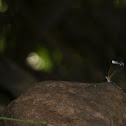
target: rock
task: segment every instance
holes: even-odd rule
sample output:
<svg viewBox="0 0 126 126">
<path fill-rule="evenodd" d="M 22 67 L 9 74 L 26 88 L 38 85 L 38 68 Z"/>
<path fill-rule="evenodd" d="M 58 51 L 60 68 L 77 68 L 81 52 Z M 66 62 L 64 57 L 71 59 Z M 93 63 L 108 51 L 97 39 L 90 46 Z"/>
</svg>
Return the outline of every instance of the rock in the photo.
<svg viewBox="0 0 126 126">
<path fill-rule="evenodd" d="M 123 91 L 116 88 L 116 87 L 109 83 L 83 83 L 75 82 L 55 81 L 45 81 L 37 84 L 33 87 L 29 89 L 18 98 L 10 103 L 5 110 L 3 116 L 11 118 L 15 118 L 27 120 L 38 121 L 43 121 L 54 126 L 126 126 L 126 95 Z M 1 126 L 41 126 L 43 125 L 32 124 L 20 122 L 4 120 L 0 121 Z"/>
</svg>

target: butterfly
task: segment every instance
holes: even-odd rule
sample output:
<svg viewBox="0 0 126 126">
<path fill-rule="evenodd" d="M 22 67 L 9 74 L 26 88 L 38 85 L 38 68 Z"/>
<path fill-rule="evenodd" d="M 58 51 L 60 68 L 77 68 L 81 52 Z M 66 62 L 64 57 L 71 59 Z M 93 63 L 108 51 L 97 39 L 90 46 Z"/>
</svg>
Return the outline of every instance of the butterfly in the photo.
<svg viewBox="0 0 126 126">
<path fill-rule="evenodd" d="M 126 79 L 124 69 L 124 60 L 120 57 L 118 58 L 117 58 L 113 60 L 112 61 L 108 74 L 109 75 L 105 77 L 107 80 L 107 82 L 111 83 L 117 87 L 119 89 L 123 89 L 121 90 L 126 89 Z"/>
</svg>

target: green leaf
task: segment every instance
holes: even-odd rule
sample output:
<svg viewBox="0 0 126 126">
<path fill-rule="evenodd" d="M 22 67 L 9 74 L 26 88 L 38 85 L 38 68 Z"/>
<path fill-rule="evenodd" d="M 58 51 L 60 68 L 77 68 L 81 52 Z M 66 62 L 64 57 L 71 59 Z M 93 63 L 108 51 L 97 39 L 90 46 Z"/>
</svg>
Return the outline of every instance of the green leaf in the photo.
<svg viewBox="0 0 126 126">
<path fill-rule="evenodd" d="M 29 120 L 25 120 L 12 118 L 4 117 L 0 117 L 0 119 L 4 120 L 8 120 L 20 122 L 26 123 L 37 124 L 42 124 L 48 126 L 53 126 L 49 124 L 48 124 L 45 122 L 33 121 Z"/>
</svg>

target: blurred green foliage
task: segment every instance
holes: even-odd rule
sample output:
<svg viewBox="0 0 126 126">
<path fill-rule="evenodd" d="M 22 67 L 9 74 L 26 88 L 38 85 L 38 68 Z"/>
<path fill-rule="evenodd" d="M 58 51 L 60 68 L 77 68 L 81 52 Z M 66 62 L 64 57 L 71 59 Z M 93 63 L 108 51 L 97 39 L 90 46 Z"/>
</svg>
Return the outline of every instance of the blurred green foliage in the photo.
<svg viewBox="0 0 126 126">
<path fill-rule="evenodd" d="M 53 63 L 52 63 L 50 55 L 48 49 L 44 48 L 39 48 L 39 50 L 38 48 L 36 52 L 40 57 L 40 69 L 47 72 L 51 71 L 53 67 Z"/>
<path fill-rule="evenodd" d="M 43 76 L 44 72 L 45 72 L 49 79 L 53 76 L 56 79 L 72 80 L 81 81 L 97 81 L 96 76 L 99 76 L 100 80 L 104 81 L 105 67 L 108 61 L 112 58 L 118 55 L 125 59 L 126 52 L 124 47 L 126 46 L 125 43 L 126 39 L 125 34 L 126 24 L 125 26 L 126 17 L 125 10 L 126 0 L 93 0 L 89 1 L 89 0 L 84 1 L 80 0 L 70 1 L 50 1 L 34 0 L 28 1 L 22 0 L 10 2 L 7 2 L 0 0 L 0 8 L 8 7 L 7 11 L 1 11 L 1 17 L 0 24 L 1 28 L 0 43 L 0 52 L 10 59 L 18 64 L 25 69 L 30 71 L 25 62 L 28 57 L 31 53 L 36 59 L 29 59 L 35 61 L 31 64 L 36 63 L 36 68 Z M 100 75 L 94 74 L 94 71 L 100 73 Z M 31 67 L 31 71 L 37 71 Z M 3 5 L 7 5 L 6 7 Z M 36 72 L 35 76 L 37 76 Z M 52 75 L 49 74 L 52 73 Z"/>
<path fill-rule="evenodd" d="M 0 0 L 0 9 L 2 6 L 2 0 Z"/>
<path fill-rule="evenodd" d="M 2 13 L 7 11 L 8 7 L 7 3 L 5 1 L 1 0 L 0 1 L 0 12 Z"/>
</svg>

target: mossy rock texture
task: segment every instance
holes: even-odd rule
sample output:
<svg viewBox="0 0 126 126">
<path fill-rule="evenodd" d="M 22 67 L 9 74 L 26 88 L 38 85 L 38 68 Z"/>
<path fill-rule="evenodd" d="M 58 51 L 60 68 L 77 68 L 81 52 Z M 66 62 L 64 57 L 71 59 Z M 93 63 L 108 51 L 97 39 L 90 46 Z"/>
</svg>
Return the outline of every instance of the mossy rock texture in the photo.
<svg viewBox="0 0 126 126">
<path fill-rule="evenodd" d="M 46 124 L 50 124 L 53 126 L 126 126 L 126 93 L 125 93 L 121 90 L 120 90 L 110 83 L 104 82 L 106 83 L 83 83 L 77 82 L 57 81 L 43 81 L 30 88 L 19 97 L 15 100 L 10 103 L 5 110 L 3 116 L 11 118 L 15 118 L 27 120 L 38 121 L 43 121 L 48 123 Z M 1 126 L 41 126 L 43 125 L 35 124 L 29 124 L 27 123 L 4 120 L 0 120 L 0 122 Z"/>
</svg>

